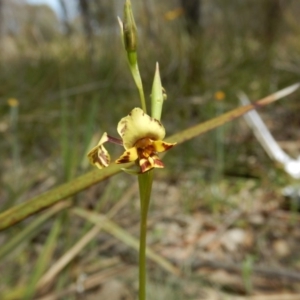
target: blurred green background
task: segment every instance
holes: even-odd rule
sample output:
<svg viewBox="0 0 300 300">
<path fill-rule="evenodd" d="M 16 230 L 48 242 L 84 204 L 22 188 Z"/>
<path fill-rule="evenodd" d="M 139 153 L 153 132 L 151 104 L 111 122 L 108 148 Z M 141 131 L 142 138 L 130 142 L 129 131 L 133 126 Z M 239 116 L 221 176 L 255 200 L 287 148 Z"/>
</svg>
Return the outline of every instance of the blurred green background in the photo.
<svg viewBox="0 0 300 300">
<path fill-rule="evenodd" d="M 1 156 L 0 207 L 2 211 L 86 172 L 92 168 L 87 164 L 86 153 L 104 131 L 116 136 L 116 123 L 139 103 L 138 94 L 130 74 L 121 42 L 117 16 L 122 16 L 123 1 L 96 0 L 56 1 L 60 11 L 59 16 L 47 5 L 33 5 L 20 0 L 0 0 L 0 150 Z M 138 29 L 138 46 L 139 64 L 146 96 L 149 100 L 156 61 L 160 64 L 162 82 L 168 96 L 164 106 L 162 121 L 169 135 L 214 117 L 239 105 L 235 92 L 242 90 L 254 101 L 298 81 L 300 72 L 300 2 L 296 0 L 197 0 L 131 1 Z M 188 214 L 202 209 L 217 216 L 239 205 L 236 201 L 228 204 L 227 198 L 244 190 L 250 180 L 254 180 L 250 185 L 262 190 L 264 195 L 270 193 L 277 195 L 280 203 L 279 189 L 292 181 L 266 156 L 242 118 L 194 140 L 174 148 L 164 159 L 167 168 L 156 174 L 159 181 L 179 188 L 183 195 L 178 208 Z M 261 114 L 277 140 L 292 141 L 292 154 L 299 153 L 299 124 L 299 91 L 284 100 L 263 109 Z M 12 287 L 26 283 L 28 270 L 36 263 L 31 258 L 44 243 L 52 225 L 51 221 L 33 237 L 29 237 L 24 247 L 2 261 L 9 274 L 0 288 L 7 293 Z M 74 197 L 73 201 L 89 208 L 97 206 L 102 213 L 121 197 L 125 187 L 135 179 L 120 173 L 106 185 L 100 183 L 96 192 L 89 190 Z M 57 237 L 68 236 L 66 245 L 60 245 L 51 259 L 62 253 L 77 239 L 77 235 L 64 228 Z M 26 221 L 1 236 L 1 242 L 6 243 L 10 236 L 19 232 Z M 66 213 L 61 224 L 73 224 Z M 57 285 L 59 289 L 70 280 L 68 276 Z M 113 157 L 123 150 L 111 148 Z M 21 266 L 25 267 L 17 276 L 14 270 Z M 95 202 L 104 195 L 100 206 Z M 92 193 L 93 197 L 87 197 L 87 193 Z"/>
</svg>

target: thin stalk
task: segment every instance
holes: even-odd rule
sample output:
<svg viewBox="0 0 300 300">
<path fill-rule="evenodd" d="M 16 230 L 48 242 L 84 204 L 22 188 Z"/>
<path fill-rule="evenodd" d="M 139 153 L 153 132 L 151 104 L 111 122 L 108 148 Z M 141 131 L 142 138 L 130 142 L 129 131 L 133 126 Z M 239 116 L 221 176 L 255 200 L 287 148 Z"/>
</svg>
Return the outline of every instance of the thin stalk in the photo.
<svg viewBox="0 0 300 300">
<path fill-rule="evenodd" d="M 141 106 L 144 112 L 147 113 L 146 103 L 144 93 L 142 81 L 140 74 L 138 65 L 137 60 L 137 54 L 135 53 L 129 53 L 128 56 L 128 60 L 130 61 L 130 59 L 129 57 L 134 56 L 135 56 L 136 62 L 131 64 L 129 61 L 129 66 L 135 83 L 138 90 L 141 103 Z"/>
<path fill-rule="evenodd" d="M 141 210 L 140 231 L 140 239 L 139 260 L 139 299 L 142 300 L 146 299 L 146 252 L 145 250 L 146 248 L 147 219 L 147 211 L 142 212 L 144 211 Z"/>
<path fill-rule="evenodd" d="M 7 255 L 8 255 L 17 249 L 23 243 L 25 243 L 32 239 L 43 227 L 43 224 L 59 211 L 70 206 L 71 202 L 65 202 L 63 203 L 57 204 L 57 206 L 51 208 L 46 211 L 41 215 L 37 217 L 30 223 L 25 226 L 23 230 L 16 234 L 12 235 L 11 239 L 7 241 L 1 245 L 0 250 L 0 260 L 5 259 Z"/>
<path fill-rule="evenodd" d="M 140 213 L 140 236 L 139 259 L 139 300 L 146 300 L 146 249 L 147 235 L 146 237 L 147 231 L 147 218 L 150 200 L 152 186 L 153 178 L 153 170 L 138 176 L 140 196 L 140 202 L 141 206 Z"/>
<path fill-rule="evenodd" d="M 14 181 L 13 185 L 15 189 L 14 190 L 16 192 L 20 185 L 20 168 L 21 164 L 20 155 L 20 145 L 18 137 L 18 122 L 19 112 L 18 108 L 19 104 L 18 100 L 14 98 L 10 98 L 9 100 L 8 98 L 8 104 L 10 107 L 10 123 L 12 138 L 11 143 L 12 141 L 12 156 L 14 175 Z"/>
<path fill-rule="evenodd" d="M 42 251 L 38 259 L 34 270 L 28 283 L 26 291 L 24 295 L 24 299 L 28 300 L 33 299 L 33 297 L 36 291 L 37 286 L 36 285 L 38 281 L 38 280 L 49 264 L 53 255 L 55 249 L 57 245 L 58 237 L 63 226 L 61 225 L 63 225 L 60 218 L 56 219 L 54 224 L 52 227 Z"/>
<path fill-rule="evenodd" d="M 215 142 L 216 150 L 216 157 L 217 165 L 215 177 L 217 181 L 221 180 L 223 176 L 224 170 L 224 127 L 218 127 L 216 131 L 216 144 Z M 222 115 L 224 112 L 224 107 L 223 102 L 219 102 L 218 104 L 217 102 L 217 109 L 216 116 Z"/>
</svg>

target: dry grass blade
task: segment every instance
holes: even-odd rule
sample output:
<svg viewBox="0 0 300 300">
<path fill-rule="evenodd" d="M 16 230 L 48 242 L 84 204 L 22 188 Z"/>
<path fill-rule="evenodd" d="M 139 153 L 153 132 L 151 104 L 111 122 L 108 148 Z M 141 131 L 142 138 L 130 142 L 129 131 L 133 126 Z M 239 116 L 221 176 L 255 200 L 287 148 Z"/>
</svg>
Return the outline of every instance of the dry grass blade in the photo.
<svg viewBox="0 0 300 300">
<path fill-rule="evenodd" d="M 94 213 L 78 208 L 74 208 L 72 211 L 77 215 L 92 222 L 96 224 L 102 224 L 103 229 L 107 232 L 112 235 L 125 244 L 138 251 L 139 247 L 139 241 L 134 237 L 126 231 L 111 221 L 106 216 Z M 165 259 L 157 254 L 153 251 L 147 247 L 147 257 L 155 262 L 159 265 L 165 270 L 175 275 L 180 275 L 179 269 L 174 266 L 169 262 Z"/>
<path fill-rule="evenodd" d="M 66 202 L 59 203 L 53 207 L 44 212 L 43 214 L 31 222 L 28 226 L 24 227 L 24 229 L 17 234 L 13 236 L 10 240 L 3 244 L 3 245 L 0 249 L 0 259 L 4 259 L 6 255 L 10 253 L 24 241 L 24 242 L 30 240 L 31 237 L 35 234 L 41 230 L 42 226 L 47 220 L 60 211 L 68 207 L 70 207 L 71 203 L 70 201 L 66 201 Z"/>
<path fill-rule="evenodd" d="M 117 165 L 113 164 L 108 167 L 100 171 L 99 170 L 95 170 L 76 178 L 71 181 L 57 187 L 47 192 L 32 199 L 17 205 L 7 210 L 0 214 L 0 231 L 19 222 L 33 214 L 34 214 L 48 207 L 53 205 L 59 201 L 63 200 L 85 189 L 94 184 L 104 180 L 120 172 L 121 171 L 121 167 Z"/>
<path fill-rule="evenodd" d="M 101 230 L 103 228 L 103 224 L 99 222 L 82 237 L 72 248 L 59 259 L 56 262 L 46 273 L 39 281 L 37 285 L 37 289 L 41 290 L 45 288 L 57 275 L 61 270 L 65 268 L 67 264 L 71 262 L 89 242 L 93 240 Z M 120 201 L 116 203 L 108 213 L 108 217 L 112 217 L 118 213 L 118 212 L 128 201 L 137 191 L 137 186 L 138 185 L 134 184 L 129 187 Z"/>
<path fill-rule="evenodd" d="M 32 299 L 35 294 L 36 290 L 37 283 L 39 279 L 45 271 L 47 267 L 51 265 L 54 257 L 55 257 L 55 251 L 59 242 L 59 238 L 63 225 L 62 218 L 58 217 L 55 221 L 51 228 L 43 246 L 42 251 L 41 251 L 34 267 L 25 288 L 26 290 L 23 296 L 23 300 L 28 300 Z"/>
<path fill-rule="evenodd" d="M 37 285 L 37 289 L 41 290 L 45 288 L 70 261 L 89 243 L 98 233 L 101 229 L 101 224 L 99 224 L 95 226 L 78 241 L 72 248 L 59 259 L 54 264 L 39 281 Z"/>
<path fill-rule="evenodd" d="M 224 114 L 220 116 L 182 131 L 167 138 L 166 141 L 173 142 L 182 143 L 195 137 L 218 127 L 239 117 L 243 115 L 249 111 L 269 104 L 289 95 L 298 89 L 300 85 L 300 83 L 297 83 L 278 91 L 274 93 L 251 104 L 241 107 L 239 107 Z"/>
</svg>

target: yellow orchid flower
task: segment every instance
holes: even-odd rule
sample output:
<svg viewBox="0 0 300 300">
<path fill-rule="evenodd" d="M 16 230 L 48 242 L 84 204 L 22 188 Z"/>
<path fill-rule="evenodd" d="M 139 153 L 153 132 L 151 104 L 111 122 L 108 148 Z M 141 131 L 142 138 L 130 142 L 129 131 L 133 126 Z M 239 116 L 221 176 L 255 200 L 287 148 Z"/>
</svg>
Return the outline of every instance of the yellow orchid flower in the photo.
<svg viewBox="0 0 300 300">
<path fill-rule="evenodd" d="M 149 116 L 140 108 L 134 108 L 126 117 L 122 118 L 118 125 L 117 130 L 123 141 L 123 145 L 126 150 L 116 161 L 117 164 L 127 163 L 137 160 L 141 170 L 141 173 L 145 173 L 153 168 L 162 168 L 165 166 L 156 153 L 166 151 L 173 147 L 176 143 L 168 143 L 163 141 L 165 134 L 165 129 L 161 123 L 161 122 Z"/>
<path fill-rule="evenodd" d="M 165 134 L 165 129 L 160 121 L 149 116 L 140 108 L 134 108 L 126 117 L 122 118 L 118 124 L 117 130 L 122 139 L 118 139 L 110 136 L 105 132 L 102 136 L 98 144 L 88 153 L 88 157 L 91 164 L 101 169 L 108 166 L 110 162 L 110 156 L 103 144 L 107 142 L 111 142 L 116 144 L 123 145 L 126 150 L 115 162 L 119 164 L 137 161 L 140 170 L 138 173 L 144 173 L 154 168 L 162 168 L 165 166 L 158 156 L 157 153 L 166 151 L 173 147 L 176 143 L 168 143 L 163 141 Z"/>
</svg>

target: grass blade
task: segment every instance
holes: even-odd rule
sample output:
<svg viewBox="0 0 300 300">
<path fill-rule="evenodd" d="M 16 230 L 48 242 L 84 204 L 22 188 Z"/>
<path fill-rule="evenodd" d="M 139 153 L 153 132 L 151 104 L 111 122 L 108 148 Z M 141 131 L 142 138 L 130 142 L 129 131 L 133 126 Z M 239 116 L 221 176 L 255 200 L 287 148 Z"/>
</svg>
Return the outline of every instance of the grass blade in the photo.
<svg viewBox="0 0 300 300">
<path fill-rule="evenodd" d="M 39 196 L 15 206 L 0 214 L 0 231 L 16 223 L 21 221 L 29 216 L 58 202 L 85 189 L 90 186 L 96 183 L 104 180 L 120 172 L 121 170 L 120 166 L 114 164 L 103 170 L 95 170 L 72 180 Z M 220 116 L 194 126 L 173 135 L 166 139 L 167 142 L 173 142 L 182 143 L 204 133 L 216 128 L 241 116 L 251 110 L 267 105 L 280 99 L 290 94 L 299 88 L 300 84 L 297 83 L 286 88 L 276 92 L 258 101 L 248 105 L 234 109 Z M 129 167 L 132 164 L 128 164 Z"/>
<path fill-rule="evenodd" d="M 189 128 L 171 136 L 166 139 L 167 142 L 173 142 L 182 143 L 193 138 L 197 136 L 205 133 L 220 126 L 237 118 L 243 115 L 249 111 L 253 109 L 257 109 L 264 106 L 276 101 L 292 93 L 298 89 L 300 85 L 300 83 L 297 83 L 274 93 L 251 104 L 245 106 L 239 107 L 224 114 L 220 116 L 207 121 Z"/>
<path fill-rule="evenodd" d="M 0 214 L 0 231 L 15 224 L 30 216 L 58 202 L 83 190 L 96 183 L 104 180 L 120 172 L 121 170 L 120 166 L 114 164 L 103 170 L 95 170 L 76 178 L 49 191 L 32 199 L 17 205 L 7 210 Z"/>
<path fill-rule="evenodd" d="M 80 208 L 75 208 L 71 211 L 77 215 L 85 219 L 86 219 L 95 224 L 100 224 L 104 230 L 125 244 L 138 251 L 139 249 L 139 240 L 134 237 L 115 223 L 107 218 L 105 215 L 96 214 L 85 210 Z M 174 266 L 165 259 L 159 255 L 149 248 L 147 248 L 146 253 L 147 257 L 155 262 L 159 265 L 164 269 L 174 275 L 179 275 L 180 271 Z"/>
</svg>

